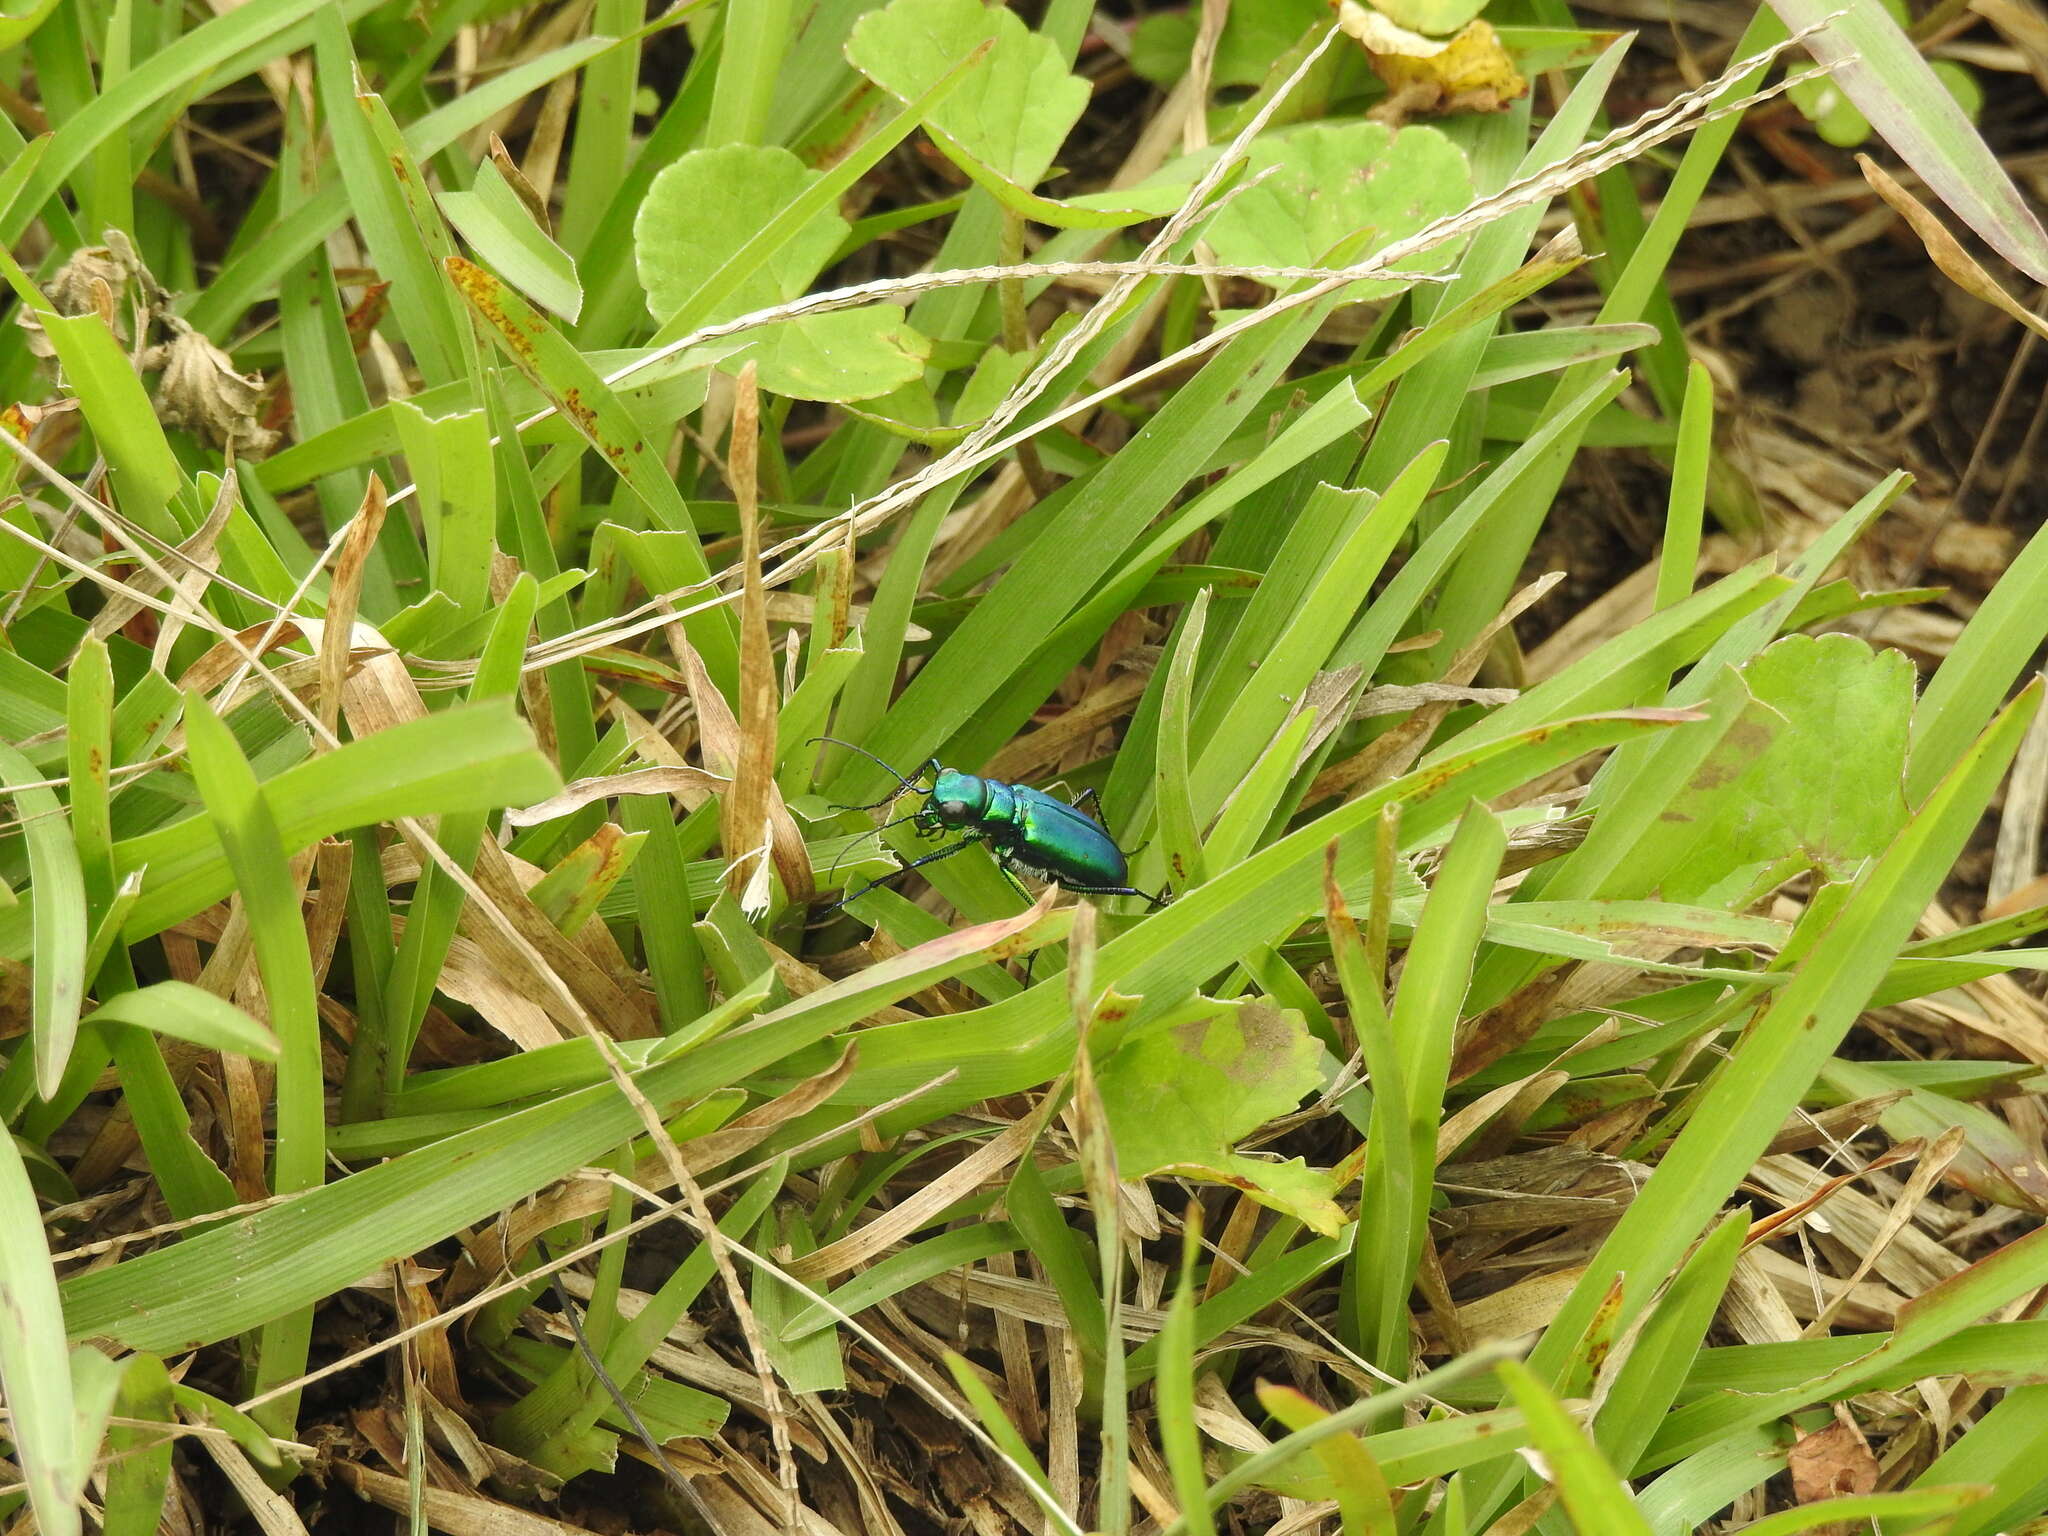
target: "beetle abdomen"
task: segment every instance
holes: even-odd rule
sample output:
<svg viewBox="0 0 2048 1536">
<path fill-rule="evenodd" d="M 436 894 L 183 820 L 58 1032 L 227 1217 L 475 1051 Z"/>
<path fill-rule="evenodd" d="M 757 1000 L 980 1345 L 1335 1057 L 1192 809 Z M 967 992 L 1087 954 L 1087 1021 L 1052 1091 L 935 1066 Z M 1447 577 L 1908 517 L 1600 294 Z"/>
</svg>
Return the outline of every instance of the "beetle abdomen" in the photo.
<svg viewBox="0 0 2048 1536">
<path fill-rule="evenodd" d="M 1025 786 L 1017 786 L 1016 824 L 1018 833 L 1014 863 L 1041 879 L 1072 886 L 1121 886 L 1128 882 L 1128 867 L 1125 855 L 1105 829 L 1075 807 Z"/>
</svg>

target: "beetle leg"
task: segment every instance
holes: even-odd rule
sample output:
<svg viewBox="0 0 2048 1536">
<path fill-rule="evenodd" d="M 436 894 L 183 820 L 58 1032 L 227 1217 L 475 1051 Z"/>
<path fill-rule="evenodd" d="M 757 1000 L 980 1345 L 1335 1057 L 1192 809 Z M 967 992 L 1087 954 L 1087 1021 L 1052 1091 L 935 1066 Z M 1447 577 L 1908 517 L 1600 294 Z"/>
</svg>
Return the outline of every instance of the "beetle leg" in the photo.
<svg viewBox="0 0 2048 1536">
<path fill-rule="evenodd" d="M 1015 852 L 1006 852 L 997 858 L 997 867 L 1017 893 L 1029 904 L 1034 898 L 1014 872 L 1011 861 L 1016 857 Z"/>
<path fill-rule="evenodd" d="M 903 866 L 899 873 L 904 873 L 954 855 L 980 843 L 983 839 L 976 836 L 966 836 L 959 842 L 918 858 Z"/>
<path fill-rule="evenodd" d="M 1128 886 L 1089 887 L 1062 883 L 1062 888 L 1082 895 L 1118 895 L 1139 897 L 1147 901 L 1155 911 L 1170 903 L 1170 892 L 1164 891 L 1156 895 Z"/>
<path fill-rule="evenodd" d="M 1033 900 L 1030 893 L 1017 876 L 1012 867 L 1012 861 L 1018 856 L 1016 850 L 1006 850 L 999 855 L 996 862 L 999 870 L 1022 898 L 1028 903 Z M 1030 988 L 1037 952 L 1033 951 L 1026 959 L 1022 983 L 1025 988 Z"/>
<path fill-rule="evenodd" d="M 903 874 L 944 858 L 950 857 L 980 842 L 980 838 L 968 837 L 952 845 L 916 859 L 904 865 L 891 875 L 872 881 L 858 890 L 843 897 L 827 909 L 828 913 L 842 910 L 847 904 Z"/>
<path fill-rule="evenodd" d="M 879 844 L 881 834 L 895 827 L 915 821 L 919 813 L 913 814 L 886 822 L 872 830 Z M 837 869 L 843 861 L 847 853 L 861 838 L 857 836 L 843 848 L 833 862 L 828 874 L 828 879 Z"/>
</svg>

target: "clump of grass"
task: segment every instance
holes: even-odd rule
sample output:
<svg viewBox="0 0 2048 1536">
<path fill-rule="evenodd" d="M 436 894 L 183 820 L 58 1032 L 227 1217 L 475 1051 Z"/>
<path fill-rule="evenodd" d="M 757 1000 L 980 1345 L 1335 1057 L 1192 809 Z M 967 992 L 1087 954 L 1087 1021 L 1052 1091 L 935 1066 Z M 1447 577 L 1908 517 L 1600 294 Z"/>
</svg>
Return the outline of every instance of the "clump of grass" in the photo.
<svg viewBox="0 0 2048 1536">
<path fill-rule="evenodd" d="M 1758 13 L 1715 81 L 1612 133 L 1601 116 L 1627 48 L 1541 9 L 1503 56 L 1547 73 L 1545 113 L 1503 86 L 1492 113 L 1394 125 L 1350 8 L 1207 9 L 1189 37 L 1055 2 L 1038 23 L 966 0 L 575 11 L 253 3 L 214 18 L 58 0 L 0 28 L 20 78 L 0 184 L 21 343 L 0 356 L 12 496 L 0 513 L 5 1042 L 0 1048 L 0 1371 L 13 1464 L 0 1507 L 46 1531 L 304 1527 L 315 1485 L 439 1530 L 626 1517 L 727 1529 L 1286 1529 L 1692 1531 L 1736 1508 L 1757 1529 L 2007 1530 L 2039 1514 L 2041 1233 L 2000 1242 L 1998 1208 L 2038 1210 L 2040 1151 L 1989 1099 L 2029 1080 L 2041 905 L 1937 934 L 1926 917 L 2017 756 L 2038 759 L 2038 684 L 2007 698 L 2048 629 L 2048 542 L 2027 546 L 1926 683 L 1856 625 L 1899 597 L 1829 577 L 1907 485 L 1886 477 L 1797 546 L 1772 549 L 1662 281 L 1693 210 L 1793 26 L 1940 199 L 2025 270 L 2048 262 L 1985 146 L 1918 90 L 1920 59 L 1884 17 Z M 1561 648 L 1523 654 L 1511 625 L 1555 584 L 1526 569 L 1581 455 L 1621 443 L 1667 467 L 1661 555 Z M 929 762 L 1095 805 L 1143 900 L 1020 887 L 989 837 L 935 847 L 905 794 Z M 1844 1042 L 1867 1014 L 1949 994 L 1995 1000 L 2005 1060 L 1877 1058 Z M 1594 322 L 1542 325 L 1538 297 L 1594 278 Z M 1553 203 L 1598 179 L 1565 235 L 1538 240 Z"/>
</svg>

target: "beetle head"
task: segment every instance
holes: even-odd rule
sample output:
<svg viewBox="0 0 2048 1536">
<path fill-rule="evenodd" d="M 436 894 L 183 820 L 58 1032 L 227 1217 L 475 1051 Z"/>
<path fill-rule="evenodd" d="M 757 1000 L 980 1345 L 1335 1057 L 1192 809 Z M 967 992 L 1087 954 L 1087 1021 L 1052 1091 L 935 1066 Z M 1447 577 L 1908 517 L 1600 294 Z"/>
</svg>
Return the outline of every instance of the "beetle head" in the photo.
<svg viewBox="0 0 2048 1536">
<path fill-rule="evenodd" d="M 926 809 L 941 825 L 954 828 L 977 825 L 986 812 L 988 804 L 987 782 L 980 777 L 950 769 L 941 769 L 935 774 Z"/>
</svg>

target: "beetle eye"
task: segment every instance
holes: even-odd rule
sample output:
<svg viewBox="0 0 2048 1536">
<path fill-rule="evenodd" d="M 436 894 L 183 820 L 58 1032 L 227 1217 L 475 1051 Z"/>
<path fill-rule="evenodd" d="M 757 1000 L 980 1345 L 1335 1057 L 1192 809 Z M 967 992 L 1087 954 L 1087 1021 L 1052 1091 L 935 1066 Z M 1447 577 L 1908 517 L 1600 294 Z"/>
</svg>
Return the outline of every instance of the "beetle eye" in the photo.
<svg viewBox="0 0 2048 1536">
<path fill-rule="evenodd" d="M 942 818 L 955 821 L 964 821 L 969 813 L 966 803 L 958 800 L 937 801 L 937 810 Z"/>
</svg>

